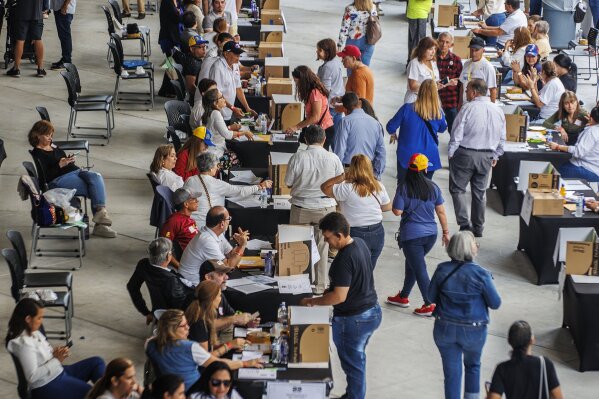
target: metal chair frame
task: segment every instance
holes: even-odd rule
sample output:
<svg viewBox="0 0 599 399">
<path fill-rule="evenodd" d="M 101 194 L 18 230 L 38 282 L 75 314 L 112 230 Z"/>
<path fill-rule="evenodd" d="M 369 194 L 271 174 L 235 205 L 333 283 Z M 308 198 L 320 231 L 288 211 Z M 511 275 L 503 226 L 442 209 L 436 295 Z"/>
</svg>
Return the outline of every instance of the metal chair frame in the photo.
<svg viewBox="0 0 599 399">
<path fill-rule="evenodd" d="M 128 76 L 122 76 L 123 69 L 122 62 L 118 53 L 117 46 L 113 43 L 108 43 L 108 45 L 113 57 L 113 69 L 116 75 L 116 81 L 114 91 L 114 100 L 117 105 L 120 103 L 137 104 L 142 104 L 144 105 L 151 104 L 151 108 L 146 109 L 149 110 L 154 108 L 154 72 L 152 69 L 146 70 L 144 75 L 129 74 Z M 129 92 L 119 91 L 121 80 L 125 81 L 128 80 L 138 80 L 141 79 L 148 79 L 149 83 L 149 92 Z M 131 98 L 131 96 L 137 96 L 137 99 Z M 120 97 L 124 95 L 128 97 L 126 98 Z M 149 99 L 144 99 L 147 95 Z M 140 95 L 143 99 L 139 100 Z"/>
</svg>

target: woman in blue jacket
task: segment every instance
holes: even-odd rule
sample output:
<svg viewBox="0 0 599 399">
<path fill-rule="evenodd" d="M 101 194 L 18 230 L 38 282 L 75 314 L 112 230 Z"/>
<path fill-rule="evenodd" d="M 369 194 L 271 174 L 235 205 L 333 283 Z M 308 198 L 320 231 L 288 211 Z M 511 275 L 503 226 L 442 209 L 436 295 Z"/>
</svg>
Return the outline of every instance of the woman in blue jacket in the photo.
<svg viewBox="0 0 599 399">
<path fill-rule="evenodd" d="M 498 309 L 502 301 L 494 285 L 491 273 L 474 262 L 474 258 L 478 251 L 478 246 L 472 233 L 468 231 L 460 231 L 452 237 L 447 248 L 447 252 L 452 261 L 439 264 L 431 280 L 428 292 L 429 300 L 437 304 L 432 316 L 436 317 L 433 336 L 441 355 L 444 375 L 445 399 L 461 399 L 462 357 L 465 370 L 465 388 L 464 399 L 478 399 L 480 395 L 480 358 L 486 338 L 489 315 L 488 309 Z"/>
<path fill-rule="evenodd" d="M 441 164 L 438 147 L 438 139 L 437 134 L 446 130 L 447 126 L 441 107 L 436 84 L 433 80 L 427 79 L 420 84 L 417 100 L 413 103 L 404 104 L 387 124 L 386 129 L 391 136 L 390 143 L 397 142 L 397 174 L 398 184 L 402 183 L 407 172 L 409 160 L 414 153 L 423 153 L 431 163 L 426 176 L 431 179 L 435 170 L 441 169 Z M 399 134 L 395 133 L 399 127 Z"/>
</svg>

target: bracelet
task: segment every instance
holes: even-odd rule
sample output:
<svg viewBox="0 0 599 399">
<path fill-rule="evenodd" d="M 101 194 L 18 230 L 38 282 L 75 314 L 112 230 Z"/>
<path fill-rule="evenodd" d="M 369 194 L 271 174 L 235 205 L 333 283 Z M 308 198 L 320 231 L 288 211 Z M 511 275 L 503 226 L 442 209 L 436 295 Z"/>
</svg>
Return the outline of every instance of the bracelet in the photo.
<svg viewBox="0 0 599 399">
<path fill-rule="evenodd" d="M 236 247 L 234 251 L 235 251 L 236 255 L 241 256 L 243 255 L 244 251 L 245 250 L 241 247 L 240 246 Z M 242 250 L 240 251 L 236 250 L 239 248 Z"/>
<path fill-rule="evenodd" d="M 227 342 L 223 345 L 225 346 L 227 350 L 225 351 L 231 351 L 229 350 L 233 349 L 233 345 L 229 342 Z"/>
<path fill-rule="evenodd" d="M 247 366 L 247 361 L 242 361 L 242 368 L 246 368 Z"/>
</svg>

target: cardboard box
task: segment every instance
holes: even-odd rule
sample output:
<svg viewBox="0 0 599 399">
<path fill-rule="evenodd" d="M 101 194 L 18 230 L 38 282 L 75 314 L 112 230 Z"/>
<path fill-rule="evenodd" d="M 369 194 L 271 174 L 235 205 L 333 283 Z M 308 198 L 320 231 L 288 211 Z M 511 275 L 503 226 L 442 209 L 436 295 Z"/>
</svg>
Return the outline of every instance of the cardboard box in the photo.
<svg viewBox="0 0 599 399">
<path fill-rule="evenodd" d="M 519 114 L 505 114 L 506 126 L 506 141 L 515 142 L 526 142 L 526 116 Z"/>
<path fill-rule="evenodd" d="M 265 65 L 264 73 L 264 77 L 267 79 L 271 77 L 286 78 L 290 77 L 289 63 L 289 59 L 284 57 L 270 57 L 264 59 Z"/>
<path fill-rule="evenodd" d="M 289 362 L 288 367 L 292 368 L 297 367 L 324 368 L 328 367 L 329 359 L 330 330 L 329 319 L 329 307 L 313 307 L 289 306 Z"/>
<path fill-rule="evenodd" d="M 552 164 L 548 163 L 548 165 L 545 170 L 541 173 L 529 173 L 528 188 L 537 189 L 540 191 L 550 192 L 554 190 L 559 190 L 560 186 L 560 175 L 558 171 L 554 168 Z"/>
<path fill-rule="evenodd" d="M 599 275 L 599 238 L 596 231 L 593 227 L 587 227 L 585 228 L 560 228 L 557 239 L 553 257 L 554 263 L 564 262 L 565 266 L 564 273 L 572 275 L 590 275 L 595 276 Z"/>
<path fill-rule="evenodd" d="M 296 125 L 303 120 L 303 104 L 291 95 L 284 95 L 276 94 L 272 96 L 270 117 L 274 120 L 273 129 L 276 130 L 280 130 L 284 131 L 288 128 Z"/>
<path fill-rule="evenodd" d="M 276 42 L 280 43 L 283 42 L 284 30 L 284 26 L 280 25 L 261 25 L 260 36 L 260 42 Z"/>
<path fill-rule="evenodd" d="M 438 19 L 437 26 L 442 27 L 447 27 L 454 26 L 454 27 L 458 25 L 458 6 L 450 5 L 438 5 Z"/>
<path fill-rule="evenodd" d="M 290 194 L 290 188 L 286 186 L 285 181 L 284 183 L 287 169 L 287 165 L 290 159 L 293 154 L 289 153 L 283 153 L 271 152 L 269 158 L 269 178 L 273 183 L 272 189 L 273 191 L 273 195 L 286 195 Z"/>
<path fill-rule="evenodd" d="M 277 275 L 282 276 L 289 276 L 309 273 L 312 280 L 312 252 L 313 226 L 305 225 L 279 225 L 276 240 L 277 260 Z"/>
<path fill-rule="evenodd" d="M 470 42 L 471 38 L 468 36 L 454 36 L 454 45 L 451 51 L 461 58 L 465 60 L 470 58 L 470 52 L 468 46 Z"/>
<path fill-rule="evenodd" d="M 564 212 L 563 203 L 563 199 L 557 191 L 550 192 L 540 191 L 533 189 L 529 189 L 526 195 L 532 199 L 532 216 L 563 216 Z"/>
<path fill-rule="evenodd" d="M 262 25 L 285 25 L 284 17 L 280 9 L 261 9 L 261 21 Z"/>
<path fill-rule="evenodd" d="M 280 8 L 280 0 L 262 0 L 261 7 L 262 10 L 279 10 Z"/>
<path fill-rule="evenodd" d="M 273 94 L 292 95 L 293 93 L 293 80 L 289 78 L 274 78 L 270 77 L 272 78 L 268 78 L 266 88 L 266 94 L 271 97 Z"/>
<path fill-rule="evenodd" d="M 258 47 L 259 59 L 263 59 L 271 57 L 283 57 L 284 54 L 283 43 L 269 42 L 261 42 Z"/>
</svg>

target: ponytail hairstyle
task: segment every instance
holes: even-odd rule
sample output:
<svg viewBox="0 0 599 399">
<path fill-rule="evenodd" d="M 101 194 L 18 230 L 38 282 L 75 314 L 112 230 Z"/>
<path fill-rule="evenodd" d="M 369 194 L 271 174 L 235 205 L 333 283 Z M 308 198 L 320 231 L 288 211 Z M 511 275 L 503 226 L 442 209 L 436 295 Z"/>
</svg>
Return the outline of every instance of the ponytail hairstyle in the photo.
<svg viewBox="0 0 599 399">
<path fill-rule="evenodd" d="M 26 320 L 28 316 L 32 318 L 38 315 L 39 310 L 44 308 L 43 304 L 31 298 L 24 298 L 18 302 L 14 309 L 8 324 L 8 331 L 5 339 L 5 343 L 7 346 L 9 341 L 20 336 L 25 331 L 31 334 L 30 328 Z"/>
<path fill-rule="evenodd" d="M 532 337 L 532 332 L 531 327 L 528 322 L 520 320 L 513 323 L 509 329 L 508 338 L 508 342 L 512 348 L 511 358 L 515 360 L 522 360 L 527 354 L 528 349 L 531 343 Z"/>
<path fill-rule="evenodd" d="M 213 309 L 213 303 L 221 292 L 220 285 L 211 280 L 204 280 L 196 287 L 194 300 L 188 307 L 185 312 L 186 319 L 190 325 L 200 322 L 205 324 L 209 331 L 210 338 L 209 341 L 209 348 L 218 345 L 218 341 L 214 324 L 217 317 L 216 313 Z"/>
<path fill-rule="evenodd" d="M 86 397 L 86 399 L 96 399 L 108 391 L 109 391 L 112 385 L 112 379 L 114 378 L 118 379 L 124 375 L 127 370 L 133 366 L 132 361 L 126 358 L 116 358 L 107 364 L 104 374 L 94 385 L 93 387 Z"/>
</svg>

